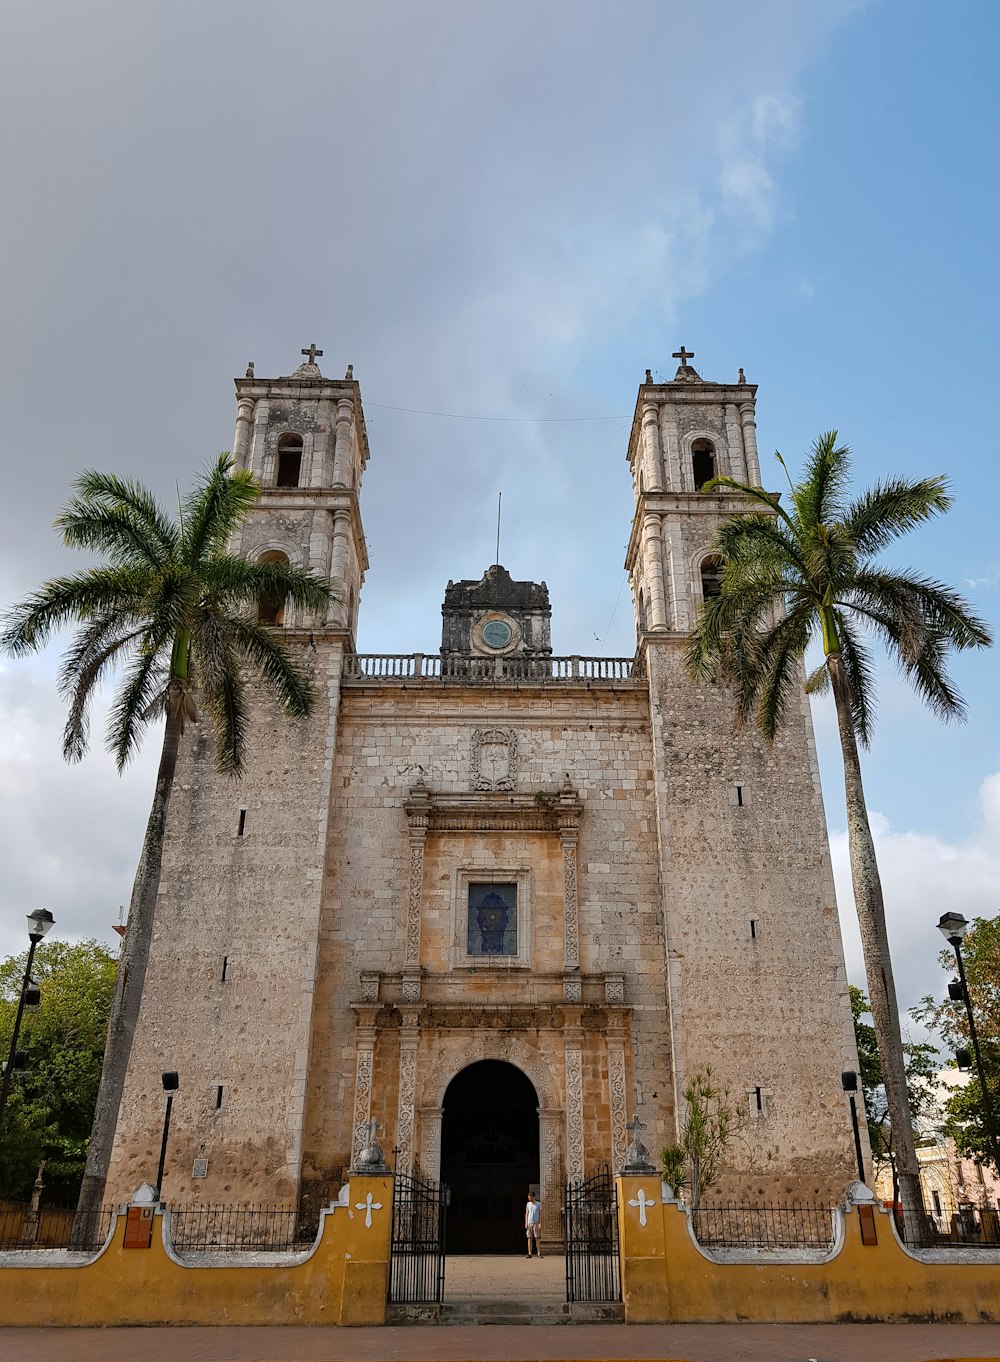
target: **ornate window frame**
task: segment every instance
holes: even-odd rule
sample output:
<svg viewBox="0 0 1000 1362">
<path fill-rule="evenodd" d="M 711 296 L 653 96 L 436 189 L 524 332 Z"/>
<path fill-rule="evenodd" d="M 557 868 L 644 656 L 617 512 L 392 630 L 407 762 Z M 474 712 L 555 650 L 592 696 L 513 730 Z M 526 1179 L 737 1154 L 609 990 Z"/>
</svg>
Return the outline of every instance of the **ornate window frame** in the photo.
<svg viewBox="0 0 1000 1362">
<path fill-rule="evenodd" d="M 459 868 L 456 873 L 453 900 L 453 920 L 451 969 L 487 970 L 492 972 L 530 969 L 532 962 L 531 868 L 523 865 L 513 866 L 485 862 Z M 470 884 L 484 882 L 515 883 L 517 890 L 517 955 L 471 955 L 468 950 L 468 897 Z"/>
</svg>

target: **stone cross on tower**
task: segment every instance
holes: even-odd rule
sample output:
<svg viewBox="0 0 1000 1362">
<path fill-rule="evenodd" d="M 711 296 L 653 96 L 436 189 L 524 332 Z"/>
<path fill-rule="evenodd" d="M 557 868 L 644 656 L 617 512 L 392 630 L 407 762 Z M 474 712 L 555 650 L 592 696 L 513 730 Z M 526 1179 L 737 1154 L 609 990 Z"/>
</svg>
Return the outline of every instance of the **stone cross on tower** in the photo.
<svg viewBox="0 0 1000 1362">
<path fill-rule="evenodd" d="M 680 359 L 681 363 L 680 367 L 685 370 L 688 368 L 687 360 L 694 357 L 694 352 L 687 352 L 685 347 L 682 345 L 678 352 L 673 352 L 672 357 Z"/>
<path fill-rule="evenodd" d="M 301 354 L 308 357 L 308 363 L 314 365 L 317 357 L 322 357 L 324 353 L 323 349 L 318 349 L 313 342 L 308 349 L 302 349 Z"/>
</svg>

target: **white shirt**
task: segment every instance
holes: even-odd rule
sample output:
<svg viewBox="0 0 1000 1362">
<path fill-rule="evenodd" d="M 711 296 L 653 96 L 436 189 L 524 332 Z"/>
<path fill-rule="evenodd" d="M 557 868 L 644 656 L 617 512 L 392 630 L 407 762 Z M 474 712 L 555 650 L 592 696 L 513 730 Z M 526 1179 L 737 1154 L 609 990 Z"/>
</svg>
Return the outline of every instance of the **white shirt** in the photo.
<svg viewBox="0 0 1000 1362">
<path fill-rule="evenodd" d="M 541 1207 L 540 1202 L 534 1201 L 529 1201 L 526 1205 L 526 1224 L 527 1226 L 540 1224 L 540 1217 Z"/>
</svg>

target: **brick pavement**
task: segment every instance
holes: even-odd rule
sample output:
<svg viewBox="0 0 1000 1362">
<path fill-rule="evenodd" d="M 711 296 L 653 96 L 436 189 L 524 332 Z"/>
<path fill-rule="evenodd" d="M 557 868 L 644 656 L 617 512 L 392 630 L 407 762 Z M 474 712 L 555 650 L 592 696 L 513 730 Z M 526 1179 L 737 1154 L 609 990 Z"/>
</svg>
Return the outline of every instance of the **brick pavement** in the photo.
<svg viewBox="0 0 1000 1362">
<path fill-rule="evenodd" d="M 943 1362 L 996 1362 L 1000 1357 L 1000 1325 L 903 1324 L 901 1325 L 728 1325 L 505 1327 L 419 1327 L 363 1329 L 275 1328 L 193 1328 L 0 1330 L 0 1362 L 595 1362 L 599 1359 L 695 1362 Z"/>
</svg>

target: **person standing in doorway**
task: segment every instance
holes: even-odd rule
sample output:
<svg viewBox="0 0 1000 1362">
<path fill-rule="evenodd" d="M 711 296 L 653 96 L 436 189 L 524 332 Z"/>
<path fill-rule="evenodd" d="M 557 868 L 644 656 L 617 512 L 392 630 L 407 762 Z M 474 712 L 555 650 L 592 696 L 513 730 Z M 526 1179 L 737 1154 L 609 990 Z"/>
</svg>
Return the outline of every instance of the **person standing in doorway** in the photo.
<svg viewBox="0 0 1000 1362">
<path fill-rule="evenodd" d="M 532 1258 L 532 1245 L 534 1244 L 535 1254 L 540 1260 L 542 1256 L 540 1242 L 540 1222 L 541 1206 L 534 1194 L 529 1192 L 525 1212 L 525 1227 L 527 1239 L 527 1258 Z"/>
</svg>

